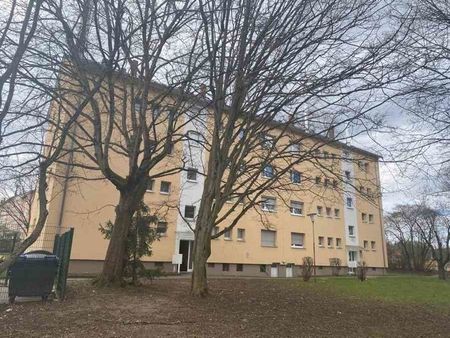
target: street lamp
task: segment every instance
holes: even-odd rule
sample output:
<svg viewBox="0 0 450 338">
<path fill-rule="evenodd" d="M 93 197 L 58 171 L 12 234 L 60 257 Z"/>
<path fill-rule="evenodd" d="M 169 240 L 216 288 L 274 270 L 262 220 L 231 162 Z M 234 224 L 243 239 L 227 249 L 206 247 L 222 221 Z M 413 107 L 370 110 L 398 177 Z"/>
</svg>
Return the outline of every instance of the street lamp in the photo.
<svg viewBox="0 0 450 338">
<path fill-rule="evenodd" d="M 306 215 L 309 216 L 312 224 L 313 243 L 313 268 L 314 280 L 316 283 L 316 259 L 315 246 L 316 248 L 315 239 L 315 216 L 318 214 L 316 213 L 310 213 Z"/>
</svg>

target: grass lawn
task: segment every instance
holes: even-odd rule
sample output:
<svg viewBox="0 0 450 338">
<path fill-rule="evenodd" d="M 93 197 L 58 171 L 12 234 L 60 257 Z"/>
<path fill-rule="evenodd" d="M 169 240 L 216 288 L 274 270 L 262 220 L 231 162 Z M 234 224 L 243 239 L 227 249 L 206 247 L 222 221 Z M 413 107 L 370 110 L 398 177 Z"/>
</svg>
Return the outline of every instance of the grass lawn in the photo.
<svg viewBox="0 0 450 338">
<path fill-rule="evenodd" d="M 316 283 L 312 280 L 307 283 L 302 283 L 302 286 L 306 285 L 306 287 L 319 290 L 325 290 L 334 294 L 351 298 L 364 299 L 374 299 L 391 303 L 414 304 L 430 305 L 439 307 L 450 311 L 450 281 L 444 281 L 440 280 L 435 276 L 406 276 L 393 276 L 373 277 L 362 283 L 354 277 L 322 277 L 318 278 Z"/>
<path fill-rule="evenodd" d="M 307 283 L 297 279 L 210 279 L 211 295 L 203 300 L 189 297 L 190 280 L 186 278 L 178 279 L 159 279 L 138 287 L 114 288 L 95 288 L 90 281 L 76 280 L 70 281 L 66 301 L 50 302 L 18 303 L 11 306 L 0 304 L 0 337 L 90 337 L 94 331 L 96 337 L 224 337 L 397 337 L 448 337 L 450 330 L 449 314 L 435 306 L 407 304 L 401 302 L 420 301 L 443 304 L 450 299 L 438 301 L 438 293 L 444 298 L 449 286 L 431 278 L 415 278 L 393 277 L 372 279 L 365 283 L 360 283 L 354 278 L 318 278 L 317 283 L 311 281 Z M 403 294 L 418 293 L 417 298 L 405 300 Z M 390 301 L 367 299 L 373 297 Z"/>
</svg>

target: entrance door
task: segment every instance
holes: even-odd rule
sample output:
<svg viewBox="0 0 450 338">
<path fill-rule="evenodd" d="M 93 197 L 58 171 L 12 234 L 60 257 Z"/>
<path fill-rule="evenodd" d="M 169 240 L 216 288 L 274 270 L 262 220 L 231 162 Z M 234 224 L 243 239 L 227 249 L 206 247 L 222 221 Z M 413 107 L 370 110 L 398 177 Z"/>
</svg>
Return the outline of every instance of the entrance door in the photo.
<svg viewBox="0 0 450 338">
<path fill-rule="evenodd" d="M 182 262 L 180 266 L 180 271 L 185 271 L 183 272 L 191 271 L 192 269 L 192 257 L 193 241 L 187 240 L 180 240 L 179 251 L 180 254 L 182 254 Z"/>
<path fill-rule="evenodd" d="M 274 264 L 271 267 L 271 277 L 278 277 L 278 266 Z"/>
<path fill-rule="evenodd" d="M 289 278 L 293 277 L 293 269 L 292 265 L 287 265 L 286 268 L 286 277 Z"/>
</svg>

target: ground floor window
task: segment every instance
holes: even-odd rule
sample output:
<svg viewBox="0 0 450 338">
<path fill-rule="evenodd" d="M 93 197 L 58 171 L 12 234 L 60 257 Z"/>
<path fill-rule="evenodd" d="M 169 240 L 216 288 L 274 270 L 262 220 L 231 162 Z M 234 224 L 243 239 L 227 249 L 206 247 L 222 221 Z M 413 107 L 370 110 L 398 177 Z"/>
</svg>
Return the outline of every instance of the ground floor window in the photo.
<svg viewBox="0 0 450 338">
<path fill-rule="evenodd" d="M 236 271 L 241 272 L 243 271 L 243 264 L 237 264 L 236 267 Z"/>
<path fill-rule="evenodd" d="M 260 265 L 260 272 L 261 272 L 265 273 L 266 271 L 266 265 Z"/>
<path fill-rule="evenodd" d="M 222 266 L 222 271 L 229 271 L 229 264 L 227 263 L 223 263 Z"/>
</svg>

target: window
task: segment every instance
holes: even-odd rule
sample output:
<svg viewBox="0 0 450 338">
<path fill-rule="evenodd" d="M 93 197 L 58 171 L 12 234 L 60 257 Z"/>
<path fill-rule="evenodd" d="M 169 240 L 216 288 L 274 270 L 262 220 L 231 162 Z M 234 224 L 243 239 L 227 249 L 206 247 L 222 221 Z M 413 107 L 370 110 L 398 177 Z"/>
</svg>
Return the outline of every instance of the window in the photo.
<svg viewBox="0 0 450 338">
<path fill-rule="evenodd" d="M 334 216 L 335 218 L 339 218 L 340 216 L 340 209 L 336 208 L 334 210 Z"/>
<path fill-rule="evenodd" d="M 324 186 L 327 187 L 329 185 L 329 181 L 331 181 L 327 178 L 325 178 L 324 182 Z"/>
<path fill-rule="evenodd" d="M 167 235 L 167 231 L 168 223 L 164 221 L 159 221 L 157 224 L 156 233 L 160 236 L 165 236 Z"/>
<path fill-rule="evenodd" d="M 149 180 L 147 184 L 147 189 L 145 190 L 152 192 L 154 190 L 154 186 L 155 180 L 151 179 L 153 180 Z"/>
<path fill-rule="evenodd" d="M 242 241 L 246 240 L 245 239 L 245 229 L 239 228 L 237 230 L 237 240 Z"/>
<path fill-rule="evenodd" d="M 367 222 L 367 214 L 366 213 L 362 213 L 361 215 L 362 219 L 363 222 Z"/>
<path fill-rule="evenodd" d="M 327 239 L 327 243 L 328 247 L 332 247 L 333 245 L 333 238 L 332 237 L 328 237 Z"/>
<path fill-rule="evenodd" d="M 354 226 L 350 226 L 352 225 L 348 226 L 348 230 L 349 236 L 353 237 L 354 235 L 355 237 L 354 230 Z"/>
<path fill-rule="evenodd" d="M 159 105 L 155 105 L 152 107 L 152 111 L 153 119 L 157 119 L 161 114 L 161 107 Z"/>
<path fill-rule="evenodd" d="M 366 251 L 368 248 L 368 241 L 366 240 L 363 241 L 363 246 Z"/>
<path fill-rule="evenodd" d="M 302 215 L 303 213 L 303 206 L 304 206 L 303 202 L 295 201 L 291 201 L 290 204 L 290 211 L 292 215 Z"/>
<path fill-rule="evenodd" d="M 236 271 L 241 272 L 243 271 L 243 264 L 236 264 Z"/>
<path fill-rule="evenodd" d="M 369 222 L 369 223 L 373 223 L 374 221 L 374 215 L 373 214 L 369 214 L 368 218 Z"/>
<path fill-rule="evenodd" d="M 368 197 L 373 197 L 372 190 L 369 188 L 367 188 L 366 193 Z"/>
<path fill-rule="evenodd" d="M 322 216 L 323 208 L 322 206 L 317 206 L 317 214 L 318 216 Z"/>
<path fill-rule="evenodd" d="M 224 233 L 224 239 L 227 240 L 231 240 L 232 238 L 232 231 L 230 228 L 228 231 L 227 229 Z"/>
<path fill-rule="evenodd" d="M 336 238 L 336 247 L 339 248 L 341 247 L 342 242 L 341 238 Z"/>
<path fill-rule="evenodd" d="M 239 140 L 242 140 L 244 138 L 245 134 L 245 130 L 243 127 L 242 129 L 238 131 L 238 136 Z"/>
<path fill-rule="evenodd" d="M 276 239 L 276 231 L 266 230 L 261 230 L 261 246 L 268 247 L 275 247 Z"/>
<path fill-rule="evenodd" d="M 263 134 L 261 138 L 262 146 L 265 149 L 270 149 L 273 147 L 274 141 L 273 143 L 273 139 L 270 135 L 264 134 Z"/>
<path fill-rule="evenodd" d="M 333 186 L 334 188 L 338 188 L 338 181 L 337 180 L 333 180 Z"/>
<path fill-rule="evenodd" d="M 350 251 L 348 252 L 349 256 L 349 261 L 356 261 L 356 251 Z"/>
<path fill-rule="evenodd" d="M 167 194 L 169 194 L 170 190 L 171 183 L 166 181 L 161 181 L 160 189 L 160 193 Z"/>
<path fill-rule="evenodd" d="M 219 228 L 220 227 L 216 226 L 212 229 L 212 236 L 214 236 L 218 234 L 219 232 Z"/>
<path fill-rule="evenodd" d="M 319 236 L 318 239 L 318 245 L 321 247 L 325 246 L 324 245 L 324 238 L 323 236 Z"/>
<path fill-rule="evenodd" d="M 315 179 L 315 183 L 316 185 L 320 185 L 321 183 L 321 177 L 320 176 L 316 176 Z"/>
<path fill-rule="evenodd" d="M 201 144 L 203 140 L 203 138 L 201 134 L 195 131 L 192 130 L 187 132 L 187 138 L 189 143 L 189 147 L 199 147 Z"/>
<path fill-rule="evenodd" d="M 370 163 L 366 162 L 364 164 L 364 171 L 368 172 L 369 170 L 369 164 Z"/>
<path fill-rule="evenodd" d="M 137 97 L 134 100 L 134 106 L 133 108 L 135 112 L 140 112 L 142 107 L 142 99 Z"/>
<path fill-rule="evenodd" d="M 291 170 L 291 182 L 295 184 L 300 184 L 301 182 L 301 174 L 300 172 L 295 170 Z"/>
<path fill-rule="evenodd" d="M 263 196 L 261 202 L 261 207 L 263 211 L 267 211 L 272 212 L 276 211 L 276 198 L 271 197 L 267 197 Z"/>
<path fill-rule="evenodd" d="M 208 268 L 214 268 L 215 267 L 215 263 L 208 263 Z"/>
<path fill-rule="evenodd" d="M 267 166 L 264 166 L 262 176 L 266 178 L 273 178 L 274 174 L 274 170 L 273 166 L 269 165 L 265 165 Z"/>
<path fill-rule="evenodd" d="M 326 216 L 328 217 L 332 217 L 331 207 L 330 209 L 330 207 L 326 207 Z"/>
<path fill-rule="evenodd" d="M 351 197 L 347 197 L 346 200 L 346 204 L 348 208 L 352 208 L 353 206 L 353 199 Z"/>
<path fill-rule="evenodd" d="M 155 267 L 163 267 L 164 265 L 164 263 L 162 262 L 155 262 L 154 265 L 155 263 Z"/>
<path fill-rule="evenodd" d="M 195 215 L 195 206 L 190 205 L 186 205 L 185 208 L 184 213 L 184 217 L 187 219 L 194 219 Z"/>
<path fill-rule="evenodd" d="M 323 158 L 326 160 L 330 159 L 329 158 L 329 152 L 325 151 L 323 151 Z"/>
<path fill-rule="evenodd" d="M 197 169 L 193 168 L 188 168 L 187 171 L 187 180 L 190 181 L 196 182 L 197 180 Z"/>
<path fill-rule="evenodd" d="M 291 232 L 291 247 L 302 248 L 303 248 L 304 244 L 304 234 L 302 233 L 297 233 Z"/>
<path fill-rule="evenodd" d="M 229 271 L 229 264 L 227 263 L 223 263 L 222 266 L 222 271 Z"/>
<path fill-rule="evenodd" d="M 371 241 L 371 249 L 374 250 L 376 249 L 376 245 L 375 241 Z"/>
<path fill-rule="evenodd" d="M 299 154 L 301 150 L 300 145 L 298 144 L 291 144 L 289 147 L 289 151 L 293 154 Z"/>
<path fill-rule="evenodd" d="M 265 273 L 266 271 L 266 265 L 260 265 L 260 272 Z"/>
<path fill-rule="evenodd" d="M 350 171 L 345 171 L 345 178 L 348 182 L 351 178 L 351 174 Z"/>
<path fill-rule="evenodd" d="M 359 189 L 362 194 L 366 193 L 365 192 L 365 190 L 364 186 L 360 186 L 360 189 Z"/>
</svg>

